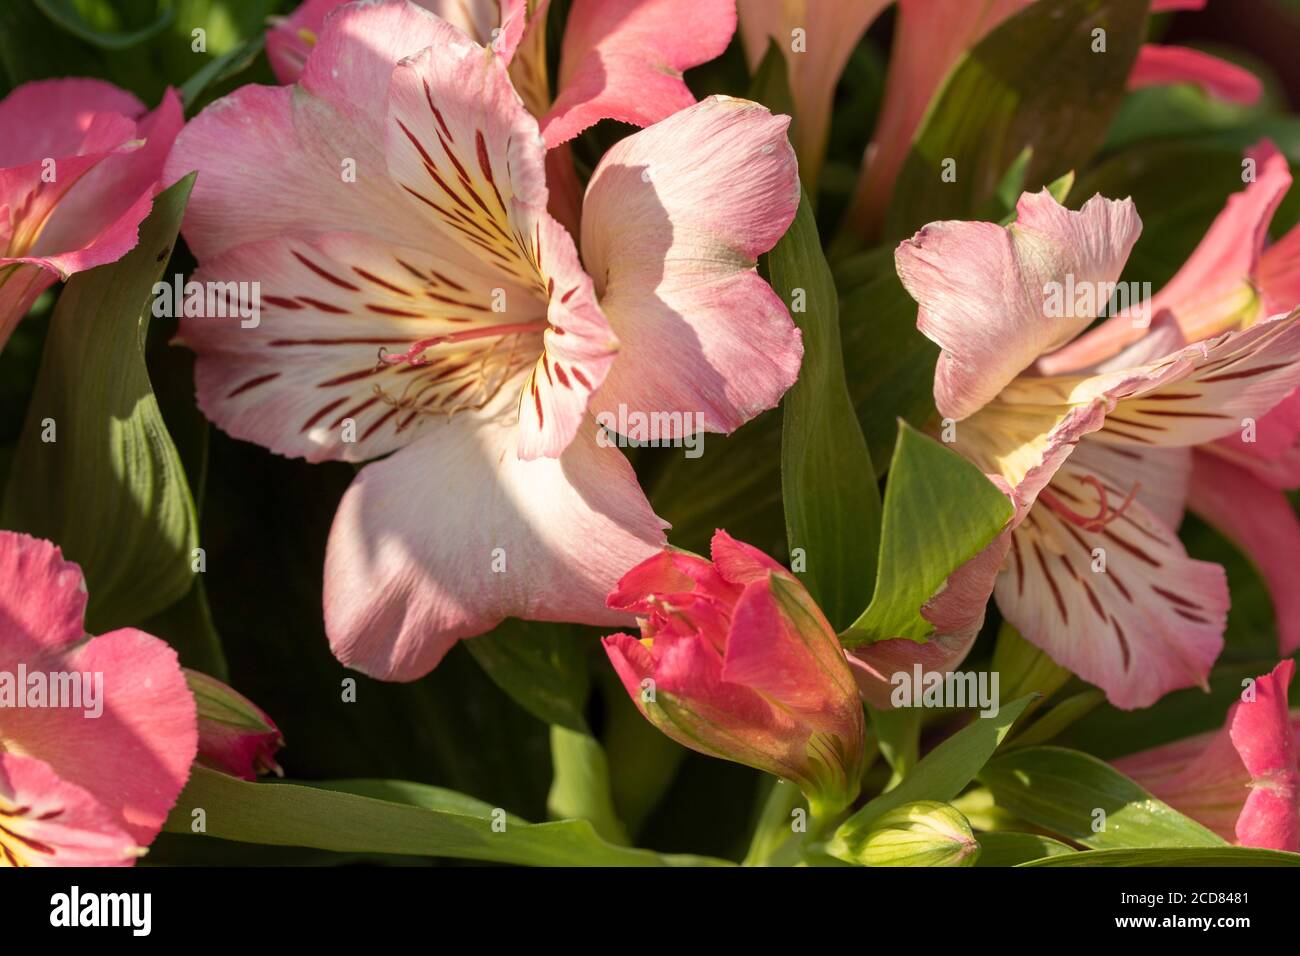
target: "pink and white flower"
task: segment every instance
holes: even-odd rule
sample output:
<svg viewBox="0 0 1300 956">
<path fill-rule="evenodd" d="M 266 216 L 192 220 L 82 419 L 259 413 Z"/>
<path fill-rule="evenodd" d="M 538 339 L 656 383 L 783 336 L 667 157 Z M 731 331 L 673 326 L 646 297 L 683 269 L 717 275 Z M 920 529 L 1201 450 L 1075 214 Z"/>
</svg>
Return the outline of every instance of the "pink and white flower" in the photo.
<svg viewBox="0 0 1300 956">
<path fill-rule="evenodd" d="M 1223 729 L 1164 745 L 1114 761 L 1115 766 L 1161 800 L 1238 845 L 1300 853 L 1300 715 L 1288 711 L 1288 687 L 1296 670 L 1293 660 L 1280 662 L 1269 674 L 1257 677 L 1242 699 L 1232 704 Z"/>
<path fill-rule="evenodd" d="M 1058 374 L 1112 361 L 1120 350 L 1145 340 L 1171 337 L 1191 343 L 1251 326 L 1272 316 L 1300 307 L 1300 227 L 1293 228 L 1276 242 L 1268 243 L 1268 225 L 1293 181 L 1287 163 L 1271 142 L 1263 141 L 1247 152 L 1256 175 L 1247 187 L 1232 197 L 1182 268 L 1144 307 L 1154 320 L 1148 328 L 1126 311 L 1102 323 L 1062 349 L 1039 360 L 1035 368 L 1046 374 Z M 1300 396 L 1294 391 L 1260 419 L 1244 418 L 1233 433 L 1195 449 L 1188 490 L 1188 507 L 1238 545 L 1261 572 L 1273 599 L 1281 654 L 1288 654 L 1300 647 L 1300 567 L 1293 558 L 1300 550 L 1300 523 L 1284 491 L 1300 487 Z"/>
<path fill-rule="evenodd" d="M 132 865 L 156 836 L 187 780 L 198 743 L 195 705 L 174 651 L 159 639 L 129 627 L 88 639 L 82 626 L 87 597 L 82 572 L 51 543 L 12 532 L 0 532 L 0 680 L 8 685 L 9 695 L 0 688 L 0 866 Z M 28 690 L 41 681 L 79 687 L 79 701 L 47 693 L 38 707 L 17 684 L 21 674 Z M 89 710 L 85 682 L 90 681 L 98 702 Z"/>
<path fill-rule="evenodd" d="M 1053 286 L 1112 290 L 1141 227 L 1132 202 L 1092 198 L 1076 213 L 1063 208 L 1046 191 L 1020 198 L 1017 221 L 1007 228 L 990 223 L 943 222 L 928 225 L 896 250 L 899 277 L 920 306 L 917 326 L 943 349 L 935 373 L 935 401 L 941 415 L 955 423 L 955 448 L 1004 488 L 1017 508 L 1012 527 L 993 547 L 1004 562 L 993 589 L 1002 613 L 1024 636 L 1069 669 L 1106 690 L 1111 703 L 1127 708 L 1146 706 L 1170 690 L 1202 683 L 1221 647 L 1229 595 L 1221 567 L 1190 559 L 1175 533 L 1184 509 L 1194 447 L 1236 432 L 1243 418 L 1266 414 L 1300 382 L 1300 321 L 1283 315 L 1191 347 L 1154 335 L 1104 366 L 1072 375 L 1038 376 L 1031 368 L 1041 355 L 1054 352 L 1091 323 L 1110 296 L 1095 296 L 1092 306 L 1056 314 L 1049 305 Z"/>
<path fill-rule="evenodd" d="M 180 100 L 171 89 L 152 113 L 132 95 L 103 81 L 90 79 L 54 79 L 23 84 L 0 101 L 0 128 L 7 132 L 0 146 L 0 348 L 42 292 L 62 278 L 121 258 L 137 244 L 139 223 L 148 215 L 159 186 L 164 161 L 183 122 Z"/>
<path fill-rule="evenodd" d="M 728 432 L 775 403 L 796 377 L 803 349 L 785 305 L 756 273 L 756 257 L 774 245 L 792 220 L 799 198 L 796 162 L 785 136 L 787 121 L 752 103 L 713 96 L 625 139 L 604 156 L 585 191 L 580 246 L 547 211 L 546 143 L 499 57 L 450 24 L 407 2 L 343 6 L 329 17 L 295 87 L 245 87 L 204 111 L 181 135 L 168 167 L 169 178 L 200 170 L 183 232 L 200 262 L 197 281 L 258 280 L 265 306 L 257 329 L 214 318 L 185 318 L 179 338 L 197 352 L 198 401 L 207 416 L 232 435 L 311 461 L 387 459 L 365 467 L 344 497 L 331 532 L 325 571 L 325 622 L 338 659 L 379 678 L 413 679 L 429 671 L 458 639 L 483 633 L 507 616 L 612 625 L 627 620 L 602 600 L 619 573 L 662 547 L 663 531 L 622 454 L 597 442 L 591 413 L 612 409 L 698 413 L 707 430 Z"/>
</svg>

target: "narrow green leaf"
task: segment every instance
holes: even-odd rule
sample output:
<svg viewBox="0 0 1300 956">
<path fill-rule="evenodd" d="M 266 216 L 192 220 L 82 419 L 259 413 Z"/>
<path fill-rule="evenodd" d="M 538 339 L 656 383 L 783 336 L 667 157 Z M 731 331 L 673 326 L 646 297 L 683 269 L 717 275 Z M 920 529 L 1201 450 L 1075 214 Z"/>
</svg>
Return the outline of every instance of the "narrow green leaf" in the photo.
<svg viewBox="0 0 1300 956">
<path fill-rule="evenodd" d="M 55 541 L 85 572 L 89 594 L 87 625 L 93 632 L 139 622 L 183 597 L 193 584 L 192 551 L 199 545 L 196 509 L 177 450 L 166 429 L 145 366 L 145 348 L 153 286 L 165 268 L 193 182 L 193 174 L 156 197 L 151 214 L 140 227 L 138 246 L 120 261 L 73 276 L 61 294 L 51 323 L 36 387 L 10 475 L 3 508 L 4 526 Z"/>
<path fill-rule="evenodd" d="M 880 546 L 879 571 L 870 605 L 840 638 L 848 646 L 892 638 L 924 639 L 934 628 L 921 616 L 920 609 L 944 584 L 951 573 L 986 547 L 1011 518 L 1013 508 L 1007 498 L 973 464 L 902 422 L 886 488 Z"/>
<path fill-rule="evenodd" d="M 1043 859 L 1077 853 L 1074 849 L 1063 843 L 1038 834 L 1004 831 L 980 832 L 978 836 L 981 852 L 975 864 L 976 867 L 1002 867 L 1015 866 Z"/>
<path fill-rule="evenodd" d="M 1150 849 L 1127 848 L 1089 851 L 1071 854 L 1057 854 L 1026 862 L 1020 865 L 1031 867 L 1088 867 L 1093 866 L 1118 867 L 1300 867 L 1300 854 L 1264 849 L 1225 846 L 1221 847 L 1169 847 Z"/>
<path fill-rule="evenodd" d="M 619 819 L 613 803 L 608 761 L 599 741 L 587 734 L 552 725 L 551 730 L 551 746 L 553 777 L 547 803 L 549 815 L 554 819 L 582 819 L 590 821 L 598 834 L 607 841 L 621 845 L 629 843 L 625 827 Z"/>
<path fill-rule="evenodd" d="M 247 68 L 263 50 L 265 45 L 265 33 L 260 33 L 215 58 L 209 60 L 189 77 L 181 86 L 179 90 L 182 102 L 187 112 L 192 112 L 204 92 Z"/>
<path fill-rule="evenodd" d="M 588 647 L 580 628 L 571 625 L 531 622 L 509 619 L 489 633 L 465 642 L 466 647 L 490 678 L 519 704 L 544 723 L 558 725 L 580 733 L 588 731 L 584 711 L 589 691 Z"/>
<path fill-rule="evenodd" d="M 979 779 L 992 791 L 999 806 L 1042 828 L 1094 848 L 1224 846 L 1222 839 L 1198 823 L 1170 808 L 1113 767 L 1087 754 L 1059 747 L 1041 746 L 1014 750 L 991 761 L 979 774 Z"/>
<path fill-rule="evenodd" d="M 919 760 L 919 747 L 921 723 L 921 708 L 896 708 L 889 710 L 868 709 L 871 726 L 881 753 L 894 773 L 894 781 L 900 780 L 908 774 Z"/>
<path fill-rule="evenodd" d="M 767 257 L 772 285 L 786 303 L 803 334 L 804 356 L 799 378 L 784 398 L 781 456 L 782 489 L 792 564 L 833 625 L 840 629 L 863 608 L 875 574 L 876 544 L 880 534 L 880 503 L 874 468 L 847 389 L 840 343 L 837 292 L 823 254 L 812 210 L 805 194 L 791 228 Z"/>
<path fill-rule="evenodd" d="M 1025 188 L 1034 189 L 1070 169 L 1079 168 L 1102 145 L 1110 121 L 1125 96 L 1126 82 L 1146 30 L 1147 0 L 1058 0 L 1034 4 L 1003 22 L 961 59 L 932 103 L 897 180 L 884 228 L 887 238 L 905 237 L 929 221 L 970 218 L 991 200 L 1000 182 L 1027 146 L 1034 148 L 1024 171 Z M 1095 51 L 1098 30 L 1104 31 L 1105 52 Z M 942 177 L 947 160 L 955 179 Z"/>
<path fill-rule="evenodd" d="M 864 831 L 882 814 L 902 804 L 920 800 L 951 801 L 973 780 L 1007 734 L 1014 722 L 1033 697 L 1027 696 L 1002 706 L 995 717 L 977 717 L 968 725 L 941 743 L 928 753 L 896 787 L 873 799 L 845 822 L 841 828 Z"/>
<path fill-rule="evenodd" d="M 197 766 L 164 828 L 169 832 L 191 834 L 200 809 L 206 836 L 255 844 L 304 847 L 336 851 L 444 857 L 541 866 L 667 866 L 730 865 L 727 861 L 680 855 L 662 855 L 650 851 L 612 846 L 600 838 L 587 820 L 572 820 L 540 824 L 523 823 L 476 801 L 457 802 L 444 791 L 401 782 L 389 784 L 386 796 L 401 795 L 401 802 L 374 797 L 385 790 L 374 781 L 358 782 L 357 792 L 345 792 L 348 782 L 332 782 L 319 787 L 299 784 L 251 783 Z"/>
<path fill-rule="evenodd" d="M 125 27 L 111 4 L 97 0 L 33 0 L 34 5 L 53 23 L 84 41 L 102 49 L 116 51 L 132 48 L 156 36 L 168 27 L 174 15 L 170 8 L 163 8 L 151 22 L 139 28 Z"/>
</svg>

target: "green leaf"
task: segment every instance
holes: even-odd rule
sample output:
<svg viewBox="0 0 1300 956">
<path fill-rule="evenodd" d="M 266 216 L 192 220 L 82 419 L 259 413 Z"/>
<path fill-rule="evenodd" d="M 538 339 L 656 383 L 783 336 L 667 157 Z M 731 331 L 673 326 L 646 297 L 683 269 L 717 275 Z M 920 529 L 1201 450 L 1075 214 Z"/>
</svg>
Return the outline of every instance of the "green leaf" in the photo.
<svg viewBox="0 0 1300 956">
<path fill-rule="evenodd" d="M 1224 841 L 1209 830 L 1161 802 L 1116 769 L 1090 755 L 1063 748 L 1042 746 L 1014 750 L 991 761 L 978 776 L 993 793 L 999 806 L 1036 825 L 1093 848 L 1223 846 Z"/>
<path fill-rule="evenodd" d="M 34 5 L 53 23 L 84 41 L 102 49 L 117 51 L 128 49 L 143 43 L 165 30 L 172 21 L 174 13 L 170 8 L 163 8 L 152 21 L 139 28 L 125 27 L 113 6 L 103 0 L 33 0 Z"/>
<path fill-rule="evenodd" d="M 880 534 L 880 503 L 874 468 L 847 389 L 840 345 L 837 292 L 823 254 L 812 210 L 805 194 L 793 224 L 767 258 L 773 287 L 788 305 L 803 334 L 804 355 L 799 377 L 784 398 L 781 456 L 782 486 L 791 559 L 800 548 L 807 566 L 799 575 L 832 624 L 840 629 L 864 607 L 871 583 L 875 578 L 876 544 Z"/>
<path fill-rule="evenodd" d="M 1020 865 L 1032 867 L 1081 867 L 1094 866 L 1119 867 L 1300 867 L 1300 854 L 1254 848 L 1226 847 L 1171 847 L 1152 849 L 1127 848 L 1089 851 L 1065 855 L 1054 855 L 1026 862 Z"/>
<path fill-rule="evenodd" d="M 265 48 L 265 33 L 250 38 L 240 45 L 213 59 L 209 60 L 189 77 L 181 86 L 179 90 L 182 102 L 187 112 L 192 111 L 205 91 L 239 73 L 248 67 Z"/>
<path fill-rule="evenodd" d="M 975 717 L 970 724 L 942 742 L 927 754 L 896 787 L 870 801 L 841 826 L 846 835 L 858 830 L 865 831 L 879 816 L 903 804 L 923 800 L 952 801 L 984 766 L 1033 696 L 1027 696 L 1002 706 L 995 717 Z"/>
<path fill-rule="evenodd" d="M 881 754 L 893 771 L 895 780 L 900 780 L 907 775 L 918 762 L 921 724 L 921 708 L 896 708 L 881 711 L 871 706 L 868 710 L 872 730 L 876 737 Z"/>
<path fill-rule="evenodd" d="M 1023 177 L 1031 190 L 1071 169 L 1079 168 L 1102 145 L 1111 119 L 1124 98 L 1126 82 L 1145 34 L 1147 0 L 1057 0 L 1051 3 L 1035 3 L 1003 22 L 960 60 L 931 105 L 896 182 L 885 226 L 887 238 L 904 237 L 929 221 L 969 218 L 992 199 L 1001 181 L 1027 146 L 1034 148 Z M 1106 52 L 1093 52 L 1093 30 L 1105 30 Z M 944 161 L 955 160 L 955 181 L 943 181 Z"/>
<path fill-rule="evenodd" d="M 1105 702 L 1105 692 L 1097 689 L 1089 689 L 1066 698 L 1054 706 L 1012 740 L 1009 745 L 1020 747 L 1042 744 L 1052 739 L 1078 720 Z"/>
<path fill-rule="evenodd" d="M 193 182 L 193 174 L 159 195 L 139 232 L 139 245 L 120 261 L 73 276 L 59 298 L 47 340 L 39 376 L 9 480 L 3 511 L 5 526 L 54 541 L 85 571 L 89 596 L 87 623 L 93 633 L 139 622 L 183 597 L 193 584 L 192 550 L 199 545 L 196 509 L 177 450 L 166 429 L 145 366 L 145 348 L 153 286 L 164 270 Z M 42 440 L 52 420 L 55 441 Z"/>
<path fill-rule="evenodd" d="M 917 306 L 896 276 L 892 248 L 844 261 L 836 277 L 846 291 L 841 303 L 844 362 L 851 395 L 878 477 L 884 474 L 897 441 L 899 419 L 921 429 L 935 414 L 932 385 L 934 368 L 940 350 L 916 328 Z"/>
<path fill-rule="evenodd" d="M 789 85 L 787 63 L 776 40 L 773 36 L 769 41 L 767 49 L 752 77 L 748 93 L 748 98 L 765 106 L 773 113 L 792 116 L 792 124 L 799 122 L 794 109 L 794 101 Z"/>
<path fill-rule="evenodd" d="M 587 820 L 575 820 L 533 825 L 495 813 L 505 824 L 504 832 L 493 831 L 494 810 L 486 804 L 436 789 L 398 782 L 387 784 L 387 799 L 376 798 L 385 788 L 374 781 L 334 782 L 320 787 L 298 784 L 251 783 L 197 766 L 164 828 L 171 833 L 190 833 L 195 811 L 202 809 L 206 836 L 255 844 L 304 847 L 336 851 L 444 857 L 541 866 L 668 866 L 729 865 L 726 861 L 617 847 L 603 841 Z M 390 798 L 400 794 L 401 803 Z"/>
<path fill-rule="evenodd" d="M 554 772 L 547 803 L 549 815 L 554 819 L 576 818 L 590 821 L 601 837 L 615 844 L 627 845 L 629 841 L 625 827 L 619 819 L 613 803 L 608 761 L 599 741 L 587 734 L 552 725 L 551 732 L 551 749 Z"/>
<path fill-rule="evenodd" d="M 902 422 L 885 493 L 878 576 L 870 605 L 841 637 L 846 646 L 899 637 L 917 640 L 931 633 L 933 627 L 920 614 L 921 607 L 939 591 L 953 571 L 988 546 L 1012 516 L 1012 504 L 980 470 L 955 453 Z"/>
<path fill-rule="evenodd" d="M 1004 831 L 980 832 L 978 836 L 981 852 L 975 864 L 976 867 L 1000 867 L 1015 866 L 1054 857 L 1077 853 L 1074 849 L 1063 843 L 1038 834 Z"/>
<path fill-rule="evenodd" d="M 465 642 L 466 647 L 490 678 L 519 704 L 544 723 L 559 725 L 580 733 L 588 730 L 584 712 L 589 691 L 589 674 L 587 652 L 581 629 L 572 625 L 528 622 L 510 618 L 489 633 Z"/>
</svg>

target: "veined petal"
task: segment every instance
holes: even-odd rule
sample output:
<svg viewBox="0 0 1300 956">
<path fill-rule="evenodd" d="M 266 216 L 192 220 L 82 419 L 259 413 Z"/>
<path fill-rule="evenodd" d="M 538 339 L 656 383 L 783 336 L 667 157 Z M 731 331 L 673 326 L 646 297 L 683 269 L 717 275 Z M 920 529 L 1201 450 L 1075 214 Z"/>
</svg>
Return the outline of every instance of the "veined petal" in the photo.
<svg viewBox="0 0 1300 956">
<path fill-rule="evenodd" d="M 573 0 L 562 44 L 557 99 L 541 123 L 547 146 L 552 148 L 569 140 L 601 119 L 611 119 L 639 126 L 649 126 L 696 102 L 682 78 L 682 71 L 714 59 L 725 50 L 736 28 L 735 4 L 729 0 Z"/>
<path fill-rule="evenodd" d="M 1248 105 L 1257 103 L 1264 89 L 1261 81 L 1251 72 L 1233 63 L 1195 49 L 1147 43 L 1140 48 L 1138 56 L 1128 79 L 1128 89 L 1132 90 L 1150 86 L 1177 83 L 1192 83 L 1204 89 L 1206 93 L 1220 100 Z"/>
<path fill-rule="evenodd" d="M 673 438 L 699 421 L 704 430 L 730 432 L 758 413 L 775 405 L 796 378 L 803 351 L 798 332 L 779 296 L 756 274 L 756 257 L 772 248 L 791 223 L 800 198 L 796 163 L 785 133 L 788 121 L 749 101 L 712 97 L 616 144 L 603 157 L 587 190 L 582 223 L 583 260 L 596 280 L 601 305 L 621 343 L 620 354 L 591 408 L 622 422 L 617 409 L 664 417 Z"/>
<path fill-rule="evenodd" d="M 457 639 L 483 633 L 506 617 L 602 624 L 629 623 L 628 615 L 605 608 L 605 598 L 622 573 L 664 546 L 663 525 L 652 513 L 625 458 L 614 448 L 598 447 L 595 426 L 588 421 L 561 457 L 524 461 L 513 453 L 517 438 L 508 408 L 496 407 L 429 424 L 422 439 L 383 461 L 366 466 L 344 496 L 331 531 L 325 570 L 325 621 L 335 655 L 345 664 L 382 679 L 412 680 L 430 671 Z"/>
<path fill-rule="evenodd" d="M 1147 706 L 1171 690 L 1203 684 L 1222 646 L 1229 597 L 1222 567 L 1189 559 L 1177 535 L 1127 489 L 1110 486 L 1105 476 L 1088 469 L 1086 455 L 1075 454 L 1056 474 L 1031 511 L 1012 533 L 1011 554 L 994 592 L 1003 614 L 1025 637 L 1065 667 L 1105 690 L 1112 705 L 1127 709 Z M 1134 470 L 1128 480 L 1142 482 L 1142 473 Z"/>
<path fill-rule="evenodd" d="M 934 389 L 938 410 L 946 417 L 961 419 L 973 414 L 1044 353 L 1059 347 L 1092 321 L 1110 296 L 1098 294 L 1118 278 L 1141 227 L 1131 200 L 1113 201 L 1094 196 L 1077 213 L 1064 208 L 1046 191 L 1020 197 L 1017 221 L 1007 228 L 984 222 L 934 222 L 897 247 L 896 265 L 903 284 L 919 305 L 918 328 L 943 349 L 937 365 Z M 1070 290 L 1090 291 L 1092 307 L 1079 306 Z M 1053 298 L 1062 314 L 1054 315 Z"/>
<path fill-rule="evenodd" d="M 1257 323 L 1244 331 L 1230 333 L 1188 347 L 1147 368 L 1150 379 L 1121 399 L 1095 437 L 1098 441 L 1153 447 L 1189 446 L 1206 443 L 1240 431 L 1246 419 L 1260 419 L 1300 385 L 1300 311 Z"/>
<path fill-rule="evenodd" d="M 538 302 L 545 307 L 544 319 L 535 323 L 545 347 L 520 392 L 519 454 L 525 458 L 559 455 L 573 438 L 592 392 L 604 381 L 617 345 L 568 233 L 547 213 L 544 152 L 535 121 L 518 98 L 501 61 L 446 25 L 438 44 L 397 67 L 390 90 L 387 152 L 390 172 L 408 196 L 411 207 L 447 244 L 455 244 L 498 276 L 500 282 L 528 290 L 524 304 L 505 299 L 507 322 L 531 321 Z"/>
<path fill-rule="evenodd" d="M 1279 490 L 1264 483 L 1251 472 L 1217 455 L 1198 450 L 1195 454 L 1188 504 L 1196 514 L 1219 530 L 1249 558 L 1264 579 L 1272 598 L 1281 654 L 1289 654 L 1300 648 L 1300 567 L 1294 558 L 1300 551 L 1300 523 L 1288 498 Z"/>
<path fill-rule="evenodd" d="M 524 290 L 502 286 L 506 297 L 534 311 L 509 318 L 494 314 L 486 269 L 460 266 L 424 250 L 391 245 L 361 234 L 331 233 L 310 240 L 290 235 L 241 246 L 206 261 L 192 279 L 205 294 L 201 312 L 181 319 L 178 341 L 197 351 L 196 380 L 200 407 L 211 420 L 235 437 L 256 442 L 277 452 L 316 461 L 334 458 L 361 462 L 387 453 L 414 439 L 430 418 L 482 406 L 533 362 L 541 347 L 545 308 Z M 252 320 L 239 312 L 248 294 L 257 282 L 260 313 Z M 384 355 L 404 355 L 417 343 L 426 343 L 417 362 L 385 361 Z M 206 292 L 222 293 L 206 301 Z"/>
<path fill-rule="evenodd" d="M 50 866 L 75 867 L 132 865 L 141 852 L 132 838 L 114 819 L 113 814 L 84 789 L 62 780 L 47 764 L 33 757 L 0 751 L 0 867 Z"/>
</svg>

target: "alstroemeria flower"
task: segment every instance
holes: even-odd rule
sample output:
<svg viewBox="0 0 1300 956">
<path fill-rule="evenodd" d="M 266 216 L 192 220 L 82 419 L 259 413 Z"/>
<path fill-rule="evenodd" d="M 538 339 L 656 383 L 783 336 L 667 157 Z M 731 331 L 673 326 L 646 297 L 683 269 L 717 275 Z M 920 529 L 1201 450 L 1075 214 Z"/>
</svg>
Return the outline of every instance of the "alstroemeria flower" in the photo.
<svg viewBox="0 0 1300 956">
<path fill-rule="evenodd" d="M 875 237 L 880 228 L 896 180 L 931 101 L 959 59 L 999 25 L 1035 0 L 900 0 L 885 87 L 885 96 L 845 222 L 846 227 L 866 241 Z M 1258 78 L 1243 68 L 1195 50 L 1149 44 L 1142 46 L 1129 78 L 1129 88 L 1176 83 L 1194 83 L 1215 97 L 1243 103 L 1255 103 L 1263 90 Z M 875 9 L 875 3 L 837 4 L 837 20 L 822 27 L 829 36 L 852 33 L 859 38 L 870 21 L 860 24 L 857 9 Z M 1152 0 L 1152 13 L 1203 8 L 1207 0 Z M 827 88 L 826 103 L 838 77 L 838 72 L 821 81 Z M 803 113 L 796 110 L 796 126 L 803 121 Z M 801 4 L 814 4 L 818 0 L 801 0 Z M 789 6 L 796 0 L 782 0 Z"/>
<path fill-rule="evenodd" d="M 1017 507 L 1013 526 L 994 547 L 1007 557 L 994 589 L 1001 612 L 1024 636 L 1073 672 L 1105 689 L 1112 704 L 1127 708 L 1145 706 L 1172 689 L 1202 683 L 1220 648 L 1229 595 L 1219 566 L 1191 560 L 1175 534 L 1185 503 L 1192 447 L 1234 433 L 1243 418 L 1264 415 L 1300 381 L 1300 326 L 1295 315 L 1272 319 L 1194 346 L 1161 348 L 1159 338 L 1089 374 L 1042 376 L 1028 372 L 1038 358 L 1066 344 L 1104 309 L 1141 226 L 1132 202 L 1092 198 L 1077 212 L 1066 210 L 1046 192 L 1021 196 L 1016 223 L 1006 228 L 991 223 L 945 222 L 930 224 L 896 250 L 899 277 L 920 306 L 917 326 L 943 349 L 936 369 L 935 396 L 939 414 L 956 422 L 954 447 L 1005 489 Z"/>
<path fill-rule="evenodd" d="M 280 776 L 284 775 L 273 757 L 284 744 L 283 736 L 274 722 L 261 708 L 226 684 L 200 672 L 185 669 L 186 682 L 196 701 L 199 736 L 197 762 L 207 767 L 251 781 L 260 774 L 270 772 Z"/>
<path fill-rule="evenodd" d="M 643 715 L 674 740 L 699 752 L 745 764 L 798 783 L 814 807 L 832 812 L 847 806 L 857 794 L 864 742 L 863 710 L 836 634 L 804 587 L 792 574 L 758 550 L 718 530 L 712 541 L 712 563 L 689 553 L 665 549 L 626 573 L 608 598 L 609 606 L 639 615 L 640 638 L 622 632 L 605 638 L 603 645 L 624 686 Z"/>
<path fill-rule="evenodd" d="M 1102 323 L 1066 347 L 1040 360 L 1035 368 L 1050 375 L 1112 361 L 1120 350 L 1148 337 L 1169 336 L 1171 322 L 1181 340 L 1193 342 L 1252 325 L 1273 315 L 1300 307 L 1300 226 L 1292 229 L 1275 243 L 1268 244 L 1268 225 L 1293 181 L 1285 159 L 1268 140 L 1248 151 L 1256 177 L 1243 191 L 1231 197 L 1185 265 L 1153 298 L 1146 309 L 1155 320 L 1148 328 L 1127 311 Z M 1187 505 L 1241 547 L 1263 575 L 1274 604 L 1281 654 L 1300 648 L 1300 567 L 1293 558 L 1300 550 L 1300 521 L 1283 491 L 1300 487 L 1300 393 L 1293 392 L 1262 418 L 1243 420 L 1236 432 L 1195 450 Z"/>
<path fill-rule="evenodd" d="M 591 412 L 676 413 L 676 427 L 728 432 L 775 403 L 798 375 L 800 336 L 781 300 L 756 273 L 756 257 L 773 246 L 791 222 L 799 197 L 796 162 L 784 132 L 789 121 L 749 102 L 713 97 L 625 139 L 604 155 L 586 191 L 580 249 L 547 211 L 544 141 L 499 58 L 441 19 L 405 2 L 343 7 L 331 15 L 296 87 L 245 87 L 202 112 L 181 135 L 168 168 L 171 177 L 200 170 L 184 231 L 201 264 L 197 281 L 260 281 L 262 312 L 257 328 L 242 328 L 238 319 L 185 318 L 179 336 L 198 353 L 196 380 L 201 409 L 230 434 L 309 461 L 387 459 L 363 469 L 339 506 L 324 569 L 326 629 L 340 661 L 376 676 L 410 680 L 431 670 L 457 639 L 482 633 L 507 617 L 609 624 L 627 620 L 603 605 L 616 575 L 662 547 L 664 534 L 622 453 L 598 439 Z"/>
<path fill-rule="evenodd" d="M 603 118 L 642 126 L 650 125 L 696 103 L 681 77 L 683 71 L 721 55 L 736 29 L 734 0 L 574 0 L 570 8 L 561 51 L 557 91 L 552 104 L 545 59 L 545 26 L 550 0 L 412 0 L 456 26 L 481 45 L 491 46 L 508 66 L 517 91 L 538 120 L 548 147 L 560 145 Z M 267 34 L 268 57 L 281 83 L 296 82 L 329 14 L 348 0 L 308 0 Z"/>
<path fill-rule="evenodd" d="M 187 780 L 197 747 L 196 710 L 174 651 L 161 640 L 129 627 L 88 639 L 82 626 L 87 597 L 82 571 L 50 543 L 12 532 L 0 532 L 0 866 L 51 866 L 130 865 L 154 839 Z"/>
<path fill-rule="evenodd" d="M 1300 852 L 1300 716 L 1288 711 L 1288 687 L 1294 674 L 1295 662 L 1286 659 L 1266 675 L 1256 678 L 1250 691 L 1230 707 L 1224 728 L 1158 747 L 1114 761 L 1114 766 L 1160 799 L 1228 840 L 1243 846 Z"/>
<path fill-rule="evenodd" d="M 149 114 L 133 95 L 102 81 L 90 79 L 54 79 L 23 84 L 0 100 L 0 129 L 6 133 L 0 145 L 0 348 L 40 294 L 57 280 L 120 258 L 138 242 L 138 225 L 148 214 L 159 186 L 163 163 L 183 122 L 180 99 L 169 89 L 158 108 Z"/>
</svg>

